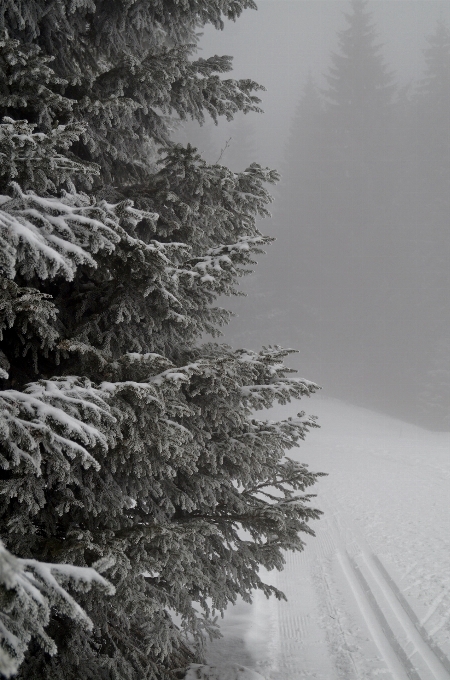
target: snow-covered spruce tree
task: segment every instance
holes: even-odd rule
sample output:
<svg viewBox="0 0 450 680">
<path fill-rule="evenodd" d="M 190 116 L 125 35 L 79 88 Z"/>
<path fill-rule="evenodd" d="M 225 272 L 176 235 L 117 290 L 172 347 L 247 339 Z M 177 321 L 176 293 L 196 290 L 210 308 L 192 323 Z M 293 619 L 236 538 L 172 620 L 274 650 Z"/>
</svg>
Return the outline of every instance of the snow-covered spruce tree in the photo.
<svg viewBox="0 0 450 680">
<path fill-rule="evenodd" d="M 220 344 L 197 344 L 204 332 L 217 334 L 228 313 L 212 305 L 218 296 L 235 292 L 236 278 L 247 270 L 253 256 L 268 240 L 255 227 L 256 216 L 265 216 L 270 198 L 263 183 L 276 181 L 276 174 L 255 164 L 239 175 L 223 167 L 207 165 L 191 147 L 167 146 L 153 174 L 147 169 L 148 149 L 129 161 L 136 169 L 120 182 L 94 197 L 75 188 L 110 179 L 113 171 L 100 146 L 90 144 L 89 120 L 59 123 L 61 110 L 79 112 L 79 100 L 65 98 L 47 60 L 32 46 L 5 38 L 4 60 L 23 71 L 19 83 L 39 81 L 23 93 L 30 103 L 30 120 L 21 120 L 24 104 L 11 102 L 12 74 L 8 72 L 1 105 L 6 116 L 0 132 L 5 171 L 1 178 L 3 378 L 2 404 L 9 430 L 2 439 L 2 538 L 17 559 L 98 569 L 116 587 L 115 598 L 77 594 L 77 600 L 93 623 L 92 633 L 71 620 L 62 606 L 53 606 L 47 632 L 57 645 L 59 655 L 51 657 L 33 642 L 19 673 L 22 678 L 162 679 L 176 677 L 194 656 L 206 632 L 214 633 L 211 616 L 241 595 L 248 600 L 254 587 L 282 595 L 260 581 L 257 567 L 282 568 L 282 549 L 303 549 L 299 532 L 311 532 L 308 521 L 319 516 L 305 492 L 318 476 L 283 456 L 295 444 L 316 421 L 303 415 L 280 423 L 255 419 L 254 410 L 314 392 L 316 385 L 291 378 L 282 362 L 288 350 L 236 351 Z M 236 97 L 238 86 L 214 81 L 224 113 L 246 108 L 249 99 Z M 183 21 L 190 37 L 194 24 L 215 17 L 200 13 L 216 3 L 198 3 L 173 31 L 172 40 L 183 41 Z M 36 91 L 46 98 L 46 120 L 39 120 L 40 106 L 30 102 Z M 192 106 L 203 115 L 210 91 L 192 98 Z M 32 36 L 31 21 L 22 23 L 26 38 Z M 157 135 L 147 126 L 146 135 L 157 142 Z M 90 5 L 96 22 L 101 8 Z M 16 62 L 6 51 L 22 53 Z M 103 142 L 111 132 L 105 126 Z"/>
<path fill-rule="evenodd" d="M 67 179 L 70 172 L 94 172 L 94 168 L 72 161 L 55 150 L 67 148 L 77 136 L 76 126 L 56 127 L 49 136 L 33 134 L 33 126 L 6 117 L 0 127 L 0 193 L 0 239 L 1 243 L 0 308 L 0 335 L 13 328 L 21 349 L 36 363 L 38 356 L 53 347 L 58 334 L 54 326 L 56 315 L 54 306 L 47 295 L 32 287 L 21 285 L 16 276 L 15 247 L 21 239 L 24 245 L 22 256 L 32 255 L 36 248 L 46 249 L 45 238 L 40 237 L 37 229 L 27 231 L 26 220 L 18 219 L 7 210 L 13 203 L 11 196 L 3 195 L 5 186 L 12 178 L 20 179 L 25 186 L 33 184 L 43 190 L 55 186 L 52 178 Z M 56 609 L 88 631 L 92 629 L 92 623 L 65 587 L 88 591 L 93 583 L 112 593 L 114 589 L 94 569 L 61 563 L 48 563 L 36 560 L 29 553 L 24 559 L 15 557 L 0 545 L 0 674 L 7 678 L 15 674 L 31 641 L 49 655 L 56 654 L 56 645 L 44 630 L 49 621 L 51 609 Z M 0 395 L 0 459 L 3 501 L 1 515 L 8 521 L 8 493 L 20 492 L 18 488 L 12 492 L 10 470 L 15 467 L 22 468 L 22 474 L 41 475 L 41 447 L 55 445 L 56 432 L 50 421 L 54 415 L 51 410 L 43 414 L 44 404 L 13 390 L 5 390 Z M 26 88 L 40 74 L 42 99 L 36 109 L 44 119 L 48 102 L 57 109 L 70 104 L 44 87 L 52 75 L 44 61 L 39 65 L 35 62 L 36 50 L 26 51 L 31 58 L 25 70 L 29 76 L 29 83 L 19 82 L 13 94 L 5 85 L 9 66 L 22 62 L 22 67 L 28 59 L 17 43 L 6 39 L 0 41 L 1 81 L 0 105 L 3 113 L 17 105 L 27 106 Z M 0 353 L 0 378 L 4 386 L 11 382 L 8 342 L 2 342 Z M 60 437 L 59 449 L 69 455 L 81 455 L 84 449 L 74 441 Z M 44 278 L 49 273 L 43 260 L 39 271 Z M 32 422 L 32 412 L 40 409 L 42 417 Z M 80 422 L 76 430 L 89 432 L 89 427 Z M 31 257 L 30 268 L 39 267 L 38 259 Z M 28 96 L 37 103 L 36 94 L 30 86 Z M 85 463 L 94 461 L 86 451 Z M 55 249 L 53 253 L 60 261 L 55 268 L 63 262 Z M 76 259 L 73 252 L 69 269 Z M 4 535 L 11 528 L 4 525 Z M 15 194 L 22 192 L 16 184 Z M 98 568 L 106 564 L 99 562 Z"/>
<path fill-rule="evenodd" d="M 237 111 L 258 111 L 259 99 L 252 93 L 260 87 L 251 80 L 222 79 L 220 75 L 231 70 L 231 58 L 227 56 L 193 59 L 198 38 L 198 28 L 208 22 L 222 29 L 224 18 L 236 19 L 245 8 L 256 8 L 254 0 L 195 0 L 180 3 L 176 0 L 138 1 L 83 0 L 68 5 L 64 0 L 49 3 L 44 0 L 31 0 L 24 3 L 13 0 L 2 0 L 0 7 L 0 31 L 6 27 L 10 37 L 40 46 L 45 54 L 54 58 L 52 68 L 66 83 L 61 85 L 67 97 L 73 100 L 72 115 L 87 128 L 75 147 L 80 158 L 97 161 L 101 166 L 103 180 L 114 183 L 146 178 L 153 169 L 151 162 L 156 144 L 168 143 L 174 115 L 182 120 L 193 118 L 203 123 L 206 113 L 216 120 L 219 115 L 231 119 Z M 59 120 L 63 123 L 68 121 L 59 114 Z"/>
</svg>

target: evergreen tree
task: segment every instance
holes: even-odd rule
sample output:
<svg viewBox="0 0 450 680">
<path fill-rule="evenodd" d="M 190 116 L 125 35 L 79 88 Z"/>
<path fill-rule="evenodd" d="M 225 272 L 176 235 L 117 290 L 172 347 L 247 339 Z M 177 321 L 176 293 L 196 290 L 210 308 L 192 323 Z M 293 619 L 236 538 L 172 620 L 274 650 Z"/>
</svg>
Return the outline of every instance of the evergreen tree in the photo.
<svg viewBox="0 0 450 680">
<path fill-rule="evenodd" d="M 418 85 L 414 111 L 416 118 L 415 138 L 412 142 L 420 175 L 413 191 L 419 191 L 420 201 L 429 217 L 431 209 L 431 222 L 443 222 L 448 206 L 448 183 L 450 179 L 450 151 L 448 111 L 450 106 L 450 32 L 444 21 L 438 21 L 435 32 L 427 38 L 428 48 L 424 51 L 425 63 L 425 73 Z M 447 234 L 447 229 L 441 223 L 441 227 Z M 444 244 L 440 242 L 438 246 L 439 251 Z"/>
<path fill-rule="evenodd" d="M 324 130 L 328 140 L 328 174 L 332 183 L 329 204 L 335 218 L 347 220 L 351 222 L 352 229 L 348 236 L 354 238 L 372 231 L 366 228 L 374 205 L 381 196 L 385 202 L 388 197 L 389 175 L 389 152 L 392 139 L 392 103 L 395 87 L 392 83 L 392 75 L 385 64 L 378 41 L 376 29 L 367 10 L 367 0 L 350 0 L 351 13 L 343 13 L 348 26 L 338 33 L 339 51 L 332 54 L 331 59 L 332 63 L 326 76 L 328 87 L 322 91 L 327 103 Z"/>
<path fill-rule="evenodd" d="M 434 32 L 427 38 L 428 45 L 424 52 L 425 72 L 417 87 L 416 95 L 411 104 L 413 122 L 410 126 L 409 144 L 412 151 L 408 172 L 408 184 L 402 201 L 409 211 L 408 232 L 405 239 L 412 264 L 409 271 L 408 284 L 403 297 L 409 296 L 416 313 L 424 321 L 418 337 L 420 358 L 415 370 L 416 386 L 422 409 L 422 415 L 432 427 L 448 428 L 450 389 L 448 378 L 450 359 L 448 351 L 450 335 L 448 293 L 450 283 L 448 261 L 449 240 L 448 217 L 450 206 L 448 187 L 450 176 L 450 152 L 448 112 L 450 104 L 450 32 L 445 23 L 439 19 Z"/>
<path fill-rule="evenodd" d="M 367 132 L 382 126 L 384 116 L 380 119 L 380 113 L 384 111 L 388 113 L 394 90 L 392 83 L 392 76 L 385 65 L 378 39 L 376 29 L 367 10 L 367 0 L 350 0 L 351 13 L 343 13 L 347 22 L 347 27 L 338 32 L 339 50 L 331 55 L 332 64 L 326 77 L 329 86 L 323 91 L 334 114 L 339 117 L 342 126 L 346 127 L 349 136 L 359 137 L 363 143 L 368 141 Z"/>
<path fill-rule="evenodd" d="M 245 285 L 252 302 L 248 311 L 245 298 L 236 301 L 234 308 L 238 313 L 238 318 L 233 321 L 234 341 L 257 344 L 259 338 L 264 338 L 264 342 L 270 342 L 273 337 L 281 337 L 281 342 L 302 347 L 302 355 L 306 357 L 302 365 L 309 365 L 313 358 L 309 351 L 312 343 L 310 333 L 314 326 L 311 283 L 317 275 L 318 252 L 322 266 L 326 247 L 323 211 L 327 206 L 323 200 L 324 172 L 326 168 L 328 149 L 325 138 L 323 120 L 324 110 L 322 98 L 310 74 L 300 95 L 286 146 L 281 171 L 281 180 L 277 188 L 273 212 L 274 231 L 279 237 L 271 247 L 269 261 L 262 260 L 254 276 Z M 320 267 L 321 274 L 326 274 L 326 268 Z M 319 249 L 319 244 L 325 245 L 325 249 Z"/>
<path fill-rule="evenodd" d="M 340 394 L 344 382 L 348 398 L 386 405 L 385 382 L 391 378 L 384 373 L 386 336 L 384 323 L 379 323 L 390 295 L 389 285 L 392 259 L 391 209 L 395 198 L 394 96 L 395 90 L 390 73 L 384 62 L 371 16 L 364 0 L 352 0 L 349 11 L 344 13 L 345 26 L 338 34 L 338 49 L 332 54 L 325 87 L 317 90 L 311 77 L 306 83 L 293 121 L 285 156 L 286 160 L 275 213 L 280 240 L 277 250 L 278 270 L 283 267 L 284 290 L 291 291 L 289 315 L 290 335 L 286 341 L 301 346 L 307 364 L 325 381 L 331 393 Z M 373 376 L 374 364 L 379 364 L 377 375 Z M 350 372 L 356 378 L 352 382 L 346 379 Z M 330 343 L 330 338 L 340 338 L 338 343 Z M 305 325 L 298 323 L 298 319 L 306 319 Z"/>
<path fill-rule="evenodd" d="M 273 331 L 281 326 L 286 334 L 282 341 L 301 346 L 305 364 L 321 375 L 331 393 L 341 394 L 343 381 L 349 398 L 372 398 L 372 404 L 382 397 L 385 405 L 385 379 L 391 380 L 383 371 L 386 336 L 384 323 L 378 323 L 391 292 L 388 288 L 391 274 L 392 252 L 391 210 L 395 199 L 396 174 L 393 126 L 395 121 L 394 88 L 391 75 L 385 64 L 366 2 L 354 0 L 345 14 L 345 26 L 338 34 L 338 49 L 331 57 L 332 63 L 326 75 L 327 88 L 318 89 L 310 76 L 305 84 L 292 122 L 274 214 L 278 239 L 273 249 L 274 266 L 265 273 L 265 290 L 261 297 L 261 306 L 271 301 Z M 383 375 L 378 385 L 369 372 L 375 363 L 381 364 L 378 373 Z M 356 377 L 348 382 L 349 371 Z M 338 343 L 330 342 L 330 338 L 340 338 Z M 279 308 L 287 310 L 282 317 Z"/>
<path fill-rule="evenodd" d="M 207 23 L 223 28 L 223 17 L 235 20 L 246 7 L 255 8 L 254 0 L 197 0 L 189 4 L 163 1 L 149 3 L 142 0 L 133 3 L 123 0 L 112 4 L 107 0 L 84 0 L 74 5 L 58 0 L 50 5 L 43 0 L 31 0 L 24 5 L 16 0 L 3 0 L 0 9 L 0 29 L 7 28 L 10 37 L 38 46 L 53 59 L 52 68 L 63 81 L 60 85 L 66 96 L 73 101 L 73 117 L 84 124 L 85 130 L 74 149 L 80 158 L 100 163 L 103 181 L 109 183 L 141 180 L 154 170 L 152 162 L 156 144 L 167 143 L 170 137 L 172 116 L 182 120 L 193 119 L 203 122 L 207 113 L 216 121 L 219 115 L 231 120 L 236 112 L 258 110 L 258 98 L 252 93 L 259 88 L 252 80 L 221 79 L 220 74 L 231 71 L 231 58 L 226 56 L 192 60 L 198 38 L 197 29 Z"/>
<path fill-rule="evenodd" d="M 437 23 L 434 33 L 427 37 L 428 47 L 424 50 L 425 66 L 425 73 L 420 82 L 417 89 L 419 101 L 424 105 L 428 105 L 429 113 L 434 112 L 435 122 L 441 121 L 440 128 L 445 130 L 447 122 L 444 113 L 449 104 L 450 90 L 450 32 L 445 22 L 441 19 Z"/>
<path fill-rule="evenodd" d="M 303 413 L 280 423 L 254 417 L 255 410 L 315 392 L 316 384 L 292 378 L 282 362 L 289 351 L 274 347 L 255 352 L 199 341 L 205 332 L 216 336 L 230 314 L 214 304 L 218 296 L 236 294 L 237 280 L 268 241 L 256 228 L 256 218 L 266 216 L 270 197 L 264 185 L 277 181 L 277 174 L 254 163 L 240 174 L 205 162 L 192 146 L 166 144 L 158 162 L 151 150 L 168 137 L 171 114 L 201 119 L 205 114 L 230 116 L 256 108 L 253 82 L 222 80 L 216 75 L 230 67 L 228 57 L 189 62 L 196 27 L 209 20 L 220 28 L 222 14 L 234 19 L 252 1 L 179 3 L 80 4 L 69 10 L 65 3 L 29 3 L 26 8 L 11 0 L 0 5 L 8 32 L 0 46 L 0 58 L 5 65 L 0 93 L 2 173 L 0 177 L 2 380 L 0 445 L 2 472 L 2 536 L 14 574 L 1 577 L 8 594 L 1 610 L 14 621 L 15 648 L 7 628 L 0 628 L 7 660 L 0 671 L 10 676 L 21 662 L 26 644 L 31 645 L 19 671 L 19 678 L 133 680 L 175 678 L 200 651 L 206 634 L 216 635 L 212 617 L 240 595 L 248 601 L 254 587 L 282 598 L 278 590 L 262 582 L 257 567 L 283 568 L 283 549 L 303 550 L 300 532 L 313 533 L 308 522 L 321 514 L 307 503 L 317 474 L 283 456 L 316 422 Z M 38 606 L 24 597 L 23 564 L 47 599 Z M 117 593 L 103 599 L 85 591 L 94 582 Z M 59 652 L 48 642 L 41 648 L 44 626 Z M 80 588 L 76 606 L 69 591 L 73 583 Z"/>
<path fill-rule="evenodd" d="M 322 221 L 320 228 L 321 241 L 309 255 L 314 259 L 320 251 L 324 274 L 320 283 L 315 280 L 313 288 L 320 291 L 316 306 L 321 324 L 318 334 L 324 358 L 331 367 L 330 375 L 334 390 L 338 389 L 347 371 L 352 370 L 357 377 L 352 389 L 352 399 L 370 398 L 375 405 L 386 404 L 385 384 L 392 382 L 385 356 L 386 346 L 386 303 L 390 297 L 391 265 L 396 265 L 392 255 L 392 223 L 390 211 L 395 198 L 396 174 L 394 170 L 395 147 L 393 130 L 394 114 L 393 98 L 395 93 L 393 78 L 384 61 L 375 26 L 365 0 L 350 0 L 350 11 L 345 13 L 346 27 L 338 33 L 338 49 L 331 57 L 331 65 L 326 75 L 327 87 L 322 91 L 326 101 L 323 128 L 328 155 L 322 175 L 322 201 L 326 207 L 317 215 Z M 327 338 L 339 337 L 340 354 L 333 353 Z M 375 378 L 380 383 L 375 383 L 372 369 L 378 365 Z"/>
</svg>

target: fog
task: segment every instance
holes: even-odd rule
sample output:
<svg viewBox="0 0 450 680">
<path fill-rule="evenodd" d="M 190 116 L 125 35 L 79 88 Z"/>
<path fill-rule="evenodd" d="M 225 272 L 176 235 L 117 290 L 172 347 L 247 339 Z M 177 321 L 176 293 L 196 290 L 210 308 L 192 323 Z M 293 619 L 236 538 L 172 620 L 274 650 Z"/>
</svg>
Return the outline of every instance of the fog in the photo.
<svg viewBox="0 0 450 680">
<path fill-rule="evenodd" d="M 278 344 L 300 350 L 290 360 L 302 376 L 320 383 L 325 394 L 382 411 L 434 429 L 449 429 L 450 373 L 450 320 L 448 307 L 450 238 L 448 226 L 450 166 L 450 5 L 446 2 L 403 0 L 373 0 L 363 5 L 337 0 L 258 0 L 258 11 L 247 10 L 235 24 L 229 23 L 222 32 L 207 28 L 200 41 L 201 55 L 228 54 L 234 56 L 233 78 L 251 78 L 267 88 L 261 94 L 263 114 L 248 114 L 231 123 L 198 127 L 189 124 L 179 135 L 196 144 L 209 162 L 222 162 L 238 172 L 254 161 L 278 169 L 283 177 L 274 191 L 273 219 L 260 222 L 261 231 L 277 239 L 242 286 L 248 297 L 222 303 L 238 314 L 223 334 L 231 345 L 251 347 Z"/>
</svg>

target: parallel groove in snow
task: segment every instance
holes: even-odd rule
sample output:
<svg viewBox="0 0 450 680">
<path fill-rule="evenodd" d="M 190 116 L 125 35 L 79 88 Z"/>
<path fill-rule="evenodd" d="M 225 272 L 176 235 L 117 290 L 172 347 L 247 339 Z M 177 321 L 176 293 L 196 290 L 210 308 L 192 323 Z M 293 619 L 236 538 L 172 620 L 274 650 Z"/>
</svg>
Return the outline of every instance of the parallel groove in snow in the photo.
<svg viewBox="0 0 450 680">
<path fill-rule="evenodd" d="M 394 649 L 391 643 L 393 636 L 388 641 L 388 636 L 387 629 L 383 626 L 377 613 L 367 602 L 367 592 L 354 571 L 354 567 L 347 553 L 338 552 L 337 557 L 340 565 L 356 600 L 369 631 L 387 666 L 391 672 L 393 680 L 416 680 L 417 676 L 415 678 L 408 673 L 404 666 L 403 661 L 399 656 L 396 649 Z"/>
<path fill-rule="evenodd" d="M 435 680 L 450 680 L 450 675 L 435 653 L 430 647 L 428 643 L 428 636 L 425 632 L 426 638 L 419 632 L 408 614 L 402 606 L 387 582 L 376 567 L 373 561 L 365 551 L 362 551 L 362 557 L 370 573 L 381 590 L 396 619 L 404 630 L 409 640 L 413 643 L 415 650 L 422 658 L 432 674 Z M 411 678 L 420 680 L 420 676 L 416 673 Z M 357 565 L 354 565 L 354 569 L 358 569 Z M 379 567 L 379 559 L 376 566 Z"/>
<path fill-rule="evenodd" d="M 441 650 L 431 639 L 425 630 L 378 557 L 362 548 L 360 542 L 364 545 L 366 541 L 344 522 L 338 521 L 335 513 L 328 513 L 328 523 L 329 532 L 320 536 L 315 552 L 326 556 L 332 546 L 342 546 L 338 550 L 334 547 L 340 565 L 357 603 L 371 636 L 392 674 L 395 680 L 450 680 L 449 668 L 450 663 Z M 399 632 L 406 633 L 406 645 L 413 645 L 412 656 L 420 656 L 423 662 L 419 663 L 423 679 L 397 637 Z M 364 557 L 364 572 L 378 586 L 379 594 L 374 593 L 360 567 L 347 550 L 351 544 L 352 554 Z M 396 632 L 392 630 L 386 615 L 394 624 Z"/>
<path fill-rule="evenodd" d="M 305 638 L 307 635 L 310 622 L 307 616 L 290 616 L 280 624 L 280 633 L 283 638 L 292 639 L 296 640 Z"/>
<path fill-rule="evenodd" d="M 363 409 L 331 400 L 322 400 L 317 410 L 323 431 L 314 431 L 299 451 L 290 452 L 293 459 L 307 462 L 312 469 L 328 472 L 330 477 L 322 479 L 313 505 L 326 511 L 323 518 L 311 527 L 317 531 L 317 538 L 306 537 L 307 546 L 303 553 L 286 553 L 285 571 L 276 574 L 275 584 L 288 596 L 288 602 L 277 602 L 274 610 L 263 597 L 247 622 L 254 635 L 245 635 L 245 645 L 253 659 L 253 666 L 269 680 L 374 680 L 379 677 L 391 680 L 450 680 L 450 665 L 445 630 L 449 620 L 450 586 L 448 553 L 450 520 L 445 482 L 450 476 L 449 435 L 432 433 Z M 289 415 L 286 407 L 268 415 L 275 420 Z"/>
<path fill-rule="evenodd" d="M 428 646 L 439 660 L 449 675 L 450 675 L 450 661 L 428 633 L 424 627 L 426 620 L 420 621 L 414 612 L 396 584 L 389 574 L 380 560 L 375 554 L 372 554 L 372 559 L 384 577 L 411 621 Z M 428 619 L 435 612 L 433 611 L 429 613 Z"/>
</svg>

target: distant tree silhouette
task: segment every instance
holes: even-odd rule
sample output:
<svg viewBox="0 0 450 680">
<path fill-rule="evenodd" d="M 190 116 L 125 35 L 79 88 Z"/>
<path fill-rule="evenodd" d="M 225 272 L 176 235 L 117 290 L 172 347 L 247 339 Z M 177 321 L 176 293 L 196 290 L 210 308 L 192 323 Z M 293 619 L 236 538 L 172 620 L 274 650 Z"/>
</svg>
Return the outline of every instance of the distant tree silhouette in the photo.
<svg viewBox="0 0 450 680">
<path fill-rule="evenodd" d="M 448 428 L 450 404 L 450 313 L 448 297 L 450 286 L 450 269 L 449 265 L 450 237 L 448 226 L 448 217 L 450 210 L 450 124 L 449 120 L 450 100 L 450 32 L 443 20 L 438 20 L 435 30 L 427 39 L 428 47 L 424 50 L 425 73 L 418 85 L 410 145 L 414 152 L 415 163 L 410 166 L 414 171 L 407 203 L 413 207 L 415 215 L 415 259 L 419 263 L 421 288 L 414 291 L 420 303 L 421 318 L 425 321 L 423 332 L 426 342 L 420 374 L 421 402 L 425 416 L 435 426 Z"/>
<path fill-rule="evenodd" d="M 273 212 L 277 242 L 271 247 L 270 262 L 262 264 L 250 287 L 252 319 L 233 323 L 237 338 L 246 343 L 269 342 L 277 335 L 286 344 L 300 347 L 301 371 L 315 376 L 328 392 L 434 427 L 446 427 L 450 397 L 448 289 L 450 282 L 448 221 L 450 174 L 450 33 L 441 20 L 428 40 L 423 79 L 413 87 L 400 89 L 394 84 L 394 77 L 384 59 L 366 0 L 351 0 L 323 88 L 317 88 L 311 75 L 304 83 L 287 142 Z"/>
<path fill-rule="evenodd" d="M 239 317 L 232 323 L 233 341 L 252 345 L 260 341 L 266 343 L 273 342 L 277 329 L 282 342 L 302 347 L 303 366 L 308 366 L 310 358 L 304 351 L 310 343 L 308 313 L 313 312 L 309 307 L 307 297 L 302 294 L 302 287 L 308 276 L 306 270 L 299 274 L 299 266 L 313 268 L 318 264 L 313 262 L 304 249 L 310 249 L 318 237 L 314 233 L 319 222 L 317 212 L 321 205 L 320 196 L 320 184 L 316 179 L 322 171 L 325 162 L 317 151 L 321 146 L 323 102 L 313 78 L 309 76 L 299 99 L 284 155 L 281 171 L 280 189 L 274 191 L 276 199 L 272 210 L 276 242 L 270 246 L 270 261 L 262 259 L 255 274 L 245 287 L 252 301 L 250 306 L 245 303 L 246 317 L 239 318 L 243 307 L 238 298 L 233 306 Z M 230 145 L 230 153 L 236 148 Z M 322 152 L 327 153 L 325 144 Z M 252 316 L 249 323 L 249 310 Z"/>
<path fill-rule="evenodd" d="M 332 64 L 326 77 L 329 86 L 323 92 L 328 102 L 328 110 L 334 112 L 336 122 L 340 119 L 340 124 L 350 138 L 361 136 L 361 143 L 365 144 L 372 137 L 367 135 L 368 131 L 382 127 L 384 118 L 389 112 L 395 88 L 392 84 L 393 78 L 384 61 L 375 26 L 371 21 L 371 15 L 367 10 L 367 0 L 350 0 L 351 13 L 344 13 L 348 26 L 344 29 L 338 32 L 339 50 L 331 55 Z"/>
<path fill-rule="evenodd" d="M 409 143 L 414 152 L 415 163 L 411 162 L 411 169 L 419 176 L 414 191 L 416 198 L 422 205 L 429 204 L 429 197 L 433 196 L 433 204 L 438 196 L 446 198 L 450 179 L 450 165 L 449 161 L 450 147 L 449 127 L 450 93 L 450 32 L 445 23 L 439 20 L 433 33 L 427 39 L 428 47 L 424 50 L 425 70 L 424 75 L 418 83 L 412 109 L 414 125 Z M 439 209 L 439 204 L 434 207 Z"/>
<path fill-rule="evenodd" d="M 379 363 L 382 369 L 386 342 L 385 326 L 379 323 L 389 289 L 389 278 L 387 252 L 390 244 L 389 213 L 392 197 L 394 159 L 393 136 L 395 87 L 392 74 L 385 63 L 367 5 L 363 0 L 352 0 L 349 12 L 344 13 L 346 25 L 338 34 L 338 49 L 332 55 L 325 87 L 318 91 L 309 79 L 294 119 L 286 156 L 277 215 L 283 230 L 288 229 L 291 236 L 289 288 L 296 296 L 295 315 L 308 314 L 308 333 L 303 335 L 305 358 L 312 363 L 313 371 L 325 366 L 321 380 L 329 379 L 329 389 L 338 393 L 344 383 L 354 397 L 375 395 L 377 387 L 371 377 Z M 352 383 L 347 377 L 352 373 L 359 377 Z"/>
<path fill-rule="evenodd" d="M 333 195 L 339 197 L 338 204 L 343 207 L 345 215 L 357 218 L 354 225 L 356 230 L 362 234 L 360 221 L 369 207 L 370 201 L 386 195 L 387 185 L 382 181 L 381 168 L 385 171 L 389 161 L 392 137 L 393 98 L 396 91 L 392 75 L 384 61 L 374 24 L 368 11 L 366 0 L 350 0 L 351 13 L 344 13 L 347 23 L 346 28 L 338 32 L 339 50 L 331 55 L 331 65 L 326 76 L 328 87 L 321 91 L 326 101 L 325 133 L 328 137 L 328 152 L 327 163 L 333 187 Z M 338 207 L 336 200 L 330 200 L 334 215 Z"/>
</svg>

